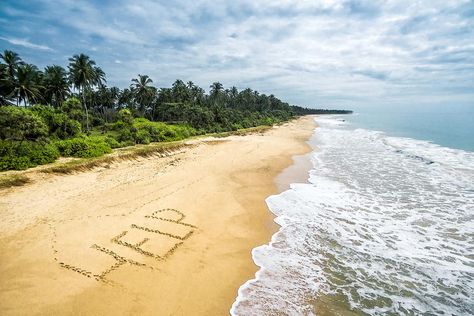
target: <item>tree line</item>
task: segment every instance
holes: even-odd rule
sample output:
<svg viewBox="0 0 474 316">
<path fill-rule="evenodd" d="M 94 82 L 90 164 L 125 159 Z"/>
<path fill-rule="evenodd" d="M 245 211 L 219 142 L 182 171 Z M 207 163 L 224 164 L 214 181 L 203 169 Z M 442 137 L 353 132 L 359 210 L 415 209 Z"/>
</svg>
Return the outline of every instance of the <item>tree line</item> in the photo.
<svg viewBox="0 0 474 316">
<path fill-rule="evenodd" d="M 176 80 L 170 88 L 156 88 L 150 76 L 140 74 L 131 80 L 129 88 L 108 87 L 105 73 L 88 55 L 80 54 L 69 57 L 67 68 L 56 65 L 47 66 L 42 71 L 35 65 L 25 62 L 14 51 L 5 50 L 0 56 L 0 170 L 21 169 L 52 161 L 59 156 L 88 157 L 101 155 L 113 148 L 156 141 L 170 141 L 211 132 L 222 132 L 263 125 L 270 125 L 288 120 L 298 115 L 317 114 L 318 110 L 289 105 L 273 95 L 263 94 L 249 88 L 240 91 L 234 86 L 226 89 L 220 82 L 211 83 L 208 93 L 191 81 Z"/>
<path fill-rule="evenodd" d="M 129 88 L 108 87 L 105 73 L 89 56 L 82 54 L 72 56 L 66 69 L 57 65 L 48 66 L 42 71 L 32 64 L 26 63 L 14 52 L 7 50 L 1 54 L 0 72 L 2 76 L 0 83 L 0 104 L 13 104 L 26 106 L 34 104 L 46 104 L 58 109 L 66 99 L 73 96 L 80 99 L 84 112 L 84 125 L 86 131 L 90 130 L 91 126 L 113 121 L 120 109 L 128 108 L 135 117 L 144 117 L 152 121 L 188 122 L 197 127 L 218 131 L 232 129 L 230 121 L 239 126 L 239 120 L 245 120 L 245 116 L 253 117 L 252 112 L 276 119 L 287 119 L 302 112 L 309 113 L 315 110 L 291 106 L 272 95 L 265 95 L 249 88 L 239 91 L 235 86 L 225 89 L 220 82 L 212 83 L 208 94 L 200 87 L 189 81 L 176 80 L 170 88 L 157 88 L 153 86 L 153 80 L 147 75 L 139 75 L 132 80 Z M 235 114 L 238 118 L 230 119 L 229 114 Z"/>
</svg>

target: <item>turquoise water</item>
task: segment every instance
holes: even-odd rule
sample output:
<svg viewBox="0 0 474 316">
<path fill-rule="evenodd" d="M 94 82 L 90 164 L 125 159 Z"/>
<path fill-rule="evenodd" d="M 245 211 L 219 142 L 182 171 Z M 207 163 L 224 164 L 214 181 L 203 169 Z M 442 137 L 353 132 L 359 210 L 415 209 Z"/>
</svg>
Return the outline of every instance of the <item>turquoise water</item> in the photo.
<svg viewBox="0 0 474 316">
<path fill-rule="evenodd" d="M 309 173 L 308 183 L 293 183 L 289 190 L 267 198 L 266 202 L 280 228 L 268 244 L 252 249 L 253 260 L 260 268 L 255 277 L 242 285 L 231 310 L 232 316 L 249 315 L 408 315 L 473 315 L 474 307 L 474 180 L 474 151 L 456 149 L 461 148 L 473 150 L 472 137 L 473 133 L 472 110 L 466 108 L 452 111 L 416 109 L 404 111 L 384 111 L 360 109 L 356 115 L 316 116 L 317 127 L 310 143 L 317 149 L 310 155 L 314 167 Z"/>
<path fill-rule="evenodd" d="M 470 151 L 474 151 L 474 104 L 472 105 L 423 106 L 399 107 L 376 106 L 367 107 L 361 106 L 352 108 L 356 114 L 343 117 L 356 128 L 361 128 L 382 131 L 391 136 L 407 137 L 415 139 L 430 141 L 436 144 L 446 147 Z"/>
</svg>

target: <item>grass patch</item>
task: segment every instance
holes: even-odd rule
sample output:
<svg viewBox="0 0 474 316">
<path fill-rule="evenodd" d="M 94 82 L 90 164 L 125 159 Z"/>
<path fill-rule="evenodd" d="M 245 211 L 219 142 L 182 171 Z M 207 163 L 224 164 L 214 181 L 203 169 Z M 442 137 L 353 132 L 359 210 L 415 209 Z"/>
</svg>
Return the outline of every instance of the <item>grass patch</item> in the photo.
<svg viewBox="0 0 474 316">
<path fill-rule="evenodd" d="M 8 176 L 4 176 L 0 177 L 0 189 L 4 189 L 16 186 L 21 186 L 30 182 L 32 181 L 26 176 L 24 175 L 6 175 Z"/>
<path fill-rule="evenodd" d="M 262 134 L 271 129 L 272 129 L 273 126 L 269 126 L 263 125 L 265 126 L 261 126 L 253 127 L 231 131 L 218 133 L 214 133 L 209 135 L 202 135 L 205 136 L 210 136 L 220 138 L 231 136 L 233 135 L 242 136 L 253 134 L 261 133 Z"/>
<path fill-rule="evenodd" d="M 111 154 L 95 157 L 90 157 L 80 158 L 65 162 L 59 163 L 54 163 L 50 166 L 38 170 L 43 173 L 66 174 L 70 174 L 89 170 L 100 167 L 108 167 L 111 163 L 127 160 L 132 160 L 141 157 L 146 157 L 159 155 L 164 156 L 168 155 L 182 148 L 196 146 L 196 144 L 186 144 L 184 140 L 176 140 L 178 141 L 152 143 L 147 145 L 135 145 L 117 149 Z M 204 137 L 208 137 L 223 138 L 234 135 L 242 136 L 260 133 L 262 134 L 271 129 L 273 126 L 259 126 L 249 128 L 241 129 L 234 131 L 201 135 L 188 138 L 189 139 L 198 139 Z M 16 176 L 17 179 L 11 183 L 19 183 L 10 185 L 6 181 L 4 186 L 0 177 L 0 188 L 19 185 L 29 182 L 27 176 Z M 9 175 L 9 178 L 14 177 Z"/>
<path fill-rule="evenodd" d="M 181 141 L 175 141 L 177 142 L 156 143 L 144 146 L 134 146 L 118 150 L 113 154 L 99 157 L 89 158 L 84 158 L 71 161 L 55 165 L 41 170 L 41 172 L 48 173 L 52 173 L 69 174 L 93 169 L 99 167 L 106 167 L 115 162 L 135 159 L 141 157 L 147 157 L 157 155 L 163 155 L 165 156 L 184 147 L 189 147 L 194 146 Z"/>
</svg>

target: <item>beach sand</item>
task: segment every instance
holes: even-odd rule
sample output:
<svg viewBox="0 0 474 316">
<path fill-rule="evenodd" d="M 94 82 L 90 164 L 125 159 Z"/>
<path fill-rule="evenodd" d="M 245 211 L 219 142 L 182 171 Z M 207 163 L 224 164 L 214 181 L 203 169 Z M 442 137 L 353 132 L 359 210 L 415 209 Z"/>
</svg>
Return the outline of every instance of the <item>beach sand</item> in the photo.
<svg viewBox="0 0 474 316">
<path fill-rule="evenodd" d="M 210 141 L 202 141 L 165 158 L 152 157 L 114 163 L 106 168 L 100 168 L 71 175 L 52 175 L 38 172 L 33 183 L 0 191 L 0 314 L 97 315 L 228 315 L 240 285 L 254 276 L 257 269 L 251 258 L 251 248 L 268 242 L 277 228 L 264 200 L 293 181 L 300 180 L 304 172 L 287 172 L 275 183 L 275 177 L 293 162 L 292 155 L 304 155 L 311 149 L 306 143 L 315 128 L 312 116 L 302 118 L 274 128 L 261 135 L 236 136 Z"/>
</svg>

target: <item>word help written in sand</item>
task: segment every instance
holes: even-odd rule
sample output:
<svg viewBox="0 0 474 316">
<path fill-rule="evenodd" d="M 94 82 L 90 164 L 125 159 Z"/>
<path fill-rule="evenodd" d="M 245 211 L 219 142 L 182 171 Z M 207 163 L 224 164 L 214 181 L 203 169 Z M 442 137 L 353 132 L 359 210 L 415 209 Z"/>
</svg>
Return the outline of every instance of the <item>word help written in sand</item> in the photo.
<svg viewBox="0 0 474 316">
<path fill-rule="evenodd" d="M 150 215 L 138 216 L 131 218 L 122 219 L 119 226 L 127 228 L 118 234 L 111 234 L 109 227 L 117 227 L 117 219 L 100 219 L 100 225 L 97 221 L 89 223 L 90 233 L 84 232 L 84 240 L 71 242 L 67 237 L 68 233 L 75 226 L 73 222 L 62 225 L 54 231 L 53 247 L 55 255 L 54 260 L 59 262 L 61 267 L 77 272 L 87 277 L 108 283 L 111 283 L 106 277 L 113 271 L 126 264 L 154 268 L 154 263 L 164 260 L 174 253 L 194 232 L 197 227 L 184 222 L 185 215 L 180 211 L 173 209 L 162 209 L 154 212 Z M 108 238 L 104 237 L 108 234 Z"/>
</svg>

